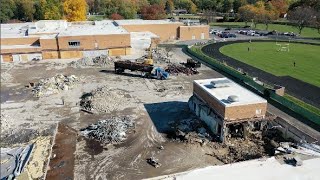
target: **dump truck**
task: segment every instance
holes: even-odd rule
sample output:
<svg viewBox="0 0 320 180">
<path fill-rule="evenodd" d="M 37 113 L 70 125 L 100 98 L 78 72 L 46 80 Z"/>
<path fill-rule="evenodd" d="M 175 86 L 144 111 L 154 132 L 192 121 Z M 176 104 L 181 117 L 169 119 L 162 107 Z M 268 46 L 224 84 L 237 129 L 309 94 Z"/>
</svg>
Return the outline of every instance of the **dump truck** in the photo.
<svg viewBox="0 0 320 180">
<path fill-rule="evenodd" d="M 142 76 L 145 77 L 151 78 L 162 79 L 160 80 L 166 79 L 169 77 L 169 73 L 167 72 L 165 72 L 165 70 L 159 67 L 156 68 L 152 65 L 140 63 L 128 61 L 118 61 L 114 62 L 115 73 L 119 74 L 125 72 L 125 70 L 136 71 L 140 71 Z"/>
</svg>

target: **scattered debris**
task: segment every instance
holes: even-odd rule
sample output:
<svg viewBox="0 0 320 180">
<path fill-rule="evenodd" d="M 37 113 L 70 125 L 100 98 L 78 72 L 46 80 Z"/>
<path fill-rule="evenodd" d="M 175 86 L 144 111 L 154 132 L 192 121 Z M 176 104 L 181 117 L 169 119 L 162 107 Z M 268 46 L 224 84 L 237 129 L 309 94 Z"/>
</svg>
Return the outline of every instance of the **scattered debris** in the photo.
<svg viewBox="0 0 320 180">
<path fill-rule="evenodd" d="M 175 129 L 175 137 L 178 138 L 183 141 L 190 143 L 199 143 L 203 145 L 206 144 L 207 141 L 211 141 L 214 139 L 213 138 L 207 131 L 204 124 L 201 120 L 194 118 L 189 118 L 191 119 L 186 119 L 180 120 L 176 122 L 172 123 L 170 123 L 173 129 Z"/>
<path fill-rule="evenodd" d="M 300 157 L 296 156 L 292 157 L 284 157 L 284 162 L 291 165 L 296 166 L 300 166 L 304 163 L 303 162 Z"/>
<path fill-rule="evenodd" d="M 81 68 L 89 66 L 92 66 L 105 67 L 112 64 L 114 60 L 110 57 L 105 55 L 101 55 L 93 58 L 85 57 L 75 61 L 69 62 L 71 63 L 67 64 L 75 68 Z"/>
<path fill-rule="evenodd" d="M 172 57 L 172 53 L 164 48 L 157 48 L 152 50 L 152 54 L 153 60 L 157 63 L 165 63 L 170 62 L 170 60 Z"/>
<path fill-rule="evenodd" d="M 105 144 L 114 143 L 119 143 L 126 139 L 126 135 L 128 130 L 134 127 L 134 122 L 131 118 L 127 117 L 118 118 L 114 117 L 114 118 L 99 121 L 95 124 L 90 124 L 87 128 L 81 129 L 81 134 L 86 137 L 90 139 L 94 139 L 100 142 Z"/>
<path fill-rule="evenodd" d="M 118 110 L 119 106 L 124 108 L 128 105 L 130 105 L 130 95 L 125 93 L 124 91 L 117 89 L 110 88 L 106 86 L 102 87 L 98 88 L 89 93 L 86 93 L 82 95 L 80 103 L 80 108 L 81 106 L 82 110 L 90 113 L 99 113 L 110 112 L 114 110 Z"/>
<path fill-rule="evenodd" d="M 164 145 L 163 147 L 162 145 L 158 147 L 158 149 L 163 150 L 164 150 Z"/>
<path fill-rule="evenodd" d="M 172 63 L 167 66 L 166 71 L 170 73 L 170 74 L 174 74 L 177 75 L 181 73 L 188 75 L 192 75 L 200 73 L 197 70 L 197 69 L 189 67 L 185 67 L 184 65 L 178 64 L 174 64 Z"/>
<path fill-rule="evenodd" d="M 8 180 L 14 179 L 18 176 L 24 171 L 24 167 L 28 164 L 30 157 L 31 154 L 33 150 L 34 146 L 33 144 L 29 145 L 25 146 L 27 147 L 7 148 L 1 148 L 1 158 L 0 179 L 10 179 Z"/>
<path fill-rule="evenodd" d="M 161 165 L 162 164 L 158 162 L 159 160 L 154 157 L 151 157 L 147 159 L 147 163 L 148 163 L 156 168 L 159 168 Z"/>
<path fill-rule="evenodd" d="M 298 143 L 286 142 L 282 142 L 281 144 L 280 142 L 280 147 L 277 147 L 275 151 L 277 152 L 275 153 L 281 153 L 292 154 L 292 153 L 308 155 L 313 156 L 320 156 L 320 146 L 316 145 L 317 144 L 305 143 Z"/>
<path fill-rule="evenodd" d="M 33 87 L 32 92 L 35 97 L 39 97 L 46 96 L 57 93 L 62 90 L 67 90 L 73 88 L 74 84 L 78 81 L 78 78 L 74 75 L 67 76 L 60 74 L 50 78 L 44 79 L 42 79 Z"/>
</svg>

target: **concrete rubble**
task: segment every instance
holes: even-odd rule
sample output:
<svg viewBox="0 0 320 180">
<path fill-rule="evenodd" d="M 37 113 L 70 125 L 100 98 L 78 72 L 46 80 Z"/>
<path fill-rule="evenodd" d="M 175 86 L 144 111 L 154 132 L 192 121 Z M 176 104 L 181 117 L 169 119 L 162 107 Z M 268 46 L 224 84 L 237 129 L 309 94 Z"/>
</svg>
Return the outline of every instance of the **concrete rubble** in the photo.
<svg viewBox="0 0 320 180">
<path fill-rule="evenodd" d="M 189 118 L 191 119 L 185 119 L 172 123 L 170 123 L 175 132 L 174 136 L 179 139 L 185 142 L 192 143 L 199 143 L 203 145 L 207 142 L 214 140 L 213 139 L 213 138 L 207 131 L 203 123 L 198 119 L 194 118 Z"/>
<path fill-rule="evenodd" d="M 85 137 L 91 139 L 93 139 L 105 144 L 114 143 L 119 143 L 126 139 L 126 137 L 128 130 L 133 128 L 134 126 L 134 122 L 131 118 L 127 117 L 114 117 L 114 118 L 102 120 L 98 121 L 96 124 L 92 124 L 87 127 L 88 128 L 81 129 L 81 134 Z"/>
<path fill-rule="evenodd" d="M 66 75 L 59 74 L 55 76 L 50 78 L 42 79 L 36 84 L 34 86 L 32 90 L 33 95 L 36 97 L 48 96 L 49 95 L 58 93 L 63 90 L 66 91 L 70 89 L 72 89 L 76 82 L 80 81 L 79 80 L 75 75 L 66 76 Z"/>
<path fill-rule="evenodd" d="M 186 67 L 180 64 L 169 63 L 166 69 L 167 73 L 168 72 L 171 74 L 177 75 L 182 73 L 188 75 L 192 75 L 197 74 L 199 73 L 197 69 L 193 68 Z"/>
<path fill-rule="evenodd" d="M 105 55 L 101 55 L 93 58 L 85 57 L 75 61 L 70 62 L 68 65 L 75 68 L 81 68 L 90 66 L 105 67 L 112 64 L 114 60 L 110 57 Z"/>
<path fill-rule="evenodd" d="M 130 95 L 127 94 L 123 91 L 118 89 L 114 89 L 107 86 L 103 86 L 94 90 L 91 92 L 83 94 L 81 98 L 80 105 L 81 109 L 88 112 L 93 113 L 101 113 L 110 112 L 118 109 L 118 107 L 126 107 L 126 105 L 130 105 Z"/>
<path fill-rule="evenodd" d="M 31 154 L 33 150 L 34 146 L 33 144 L 29 145 L 25 146 L 27 147 L 7 148 L 1 148 L 1 153 L 0 155 L 1 159 L 0 178 L 1 180 L 5 179 L 9 180 L 13 180 L 23 172 L 26 165 L 28 164 Z"/>
</svg>

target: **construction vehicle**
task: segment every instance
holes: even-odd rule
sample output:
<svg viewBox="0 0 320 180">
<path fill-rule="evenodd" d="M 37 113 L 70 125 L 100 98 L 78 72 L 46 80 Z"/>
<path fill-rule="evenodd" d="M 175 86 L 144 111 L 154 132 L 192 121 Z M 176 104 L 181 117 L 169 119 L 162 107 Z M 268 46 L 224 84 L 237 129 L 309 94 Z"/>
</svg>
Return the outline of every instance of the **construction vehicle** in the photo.
<svg viewBox="0 0 320 180">
<path fill-rule="evenodd" d="M 186 67 L 191 68 L 200 68 L 201 67 L 201 63 L 199 61 L 195 60 L 191 59 L 193 58 L 188 58 L 187 61 L 187 63 L 180 63 Z"/>
<path fill-rule="evenodd" d="M 159 39 L 151 39 L 151 41 L 150 46 L 145 50 L 148 52 L 146 56 L 145 56 L 141 59 L 137 59 L 136 62 L 140 62 L 140 63 L 149 65 L 153 65 L 154 63 L 153 59 L 152 54 L 153 49 L 156 48 L 158 43 L 159 43 Z"/>
<path fill-rule="evenodd" d="M 127 61 L 116 61 L 118 62 L 114 62 L 115 73 L 117 73 L 117 74 L 125 72 L 125 70 L 138 71 L 140 71 L 142 76 L 144 77 L 160 79 L 161 80 L 166 79 L 169 77 L 169 73 L 167 72 L 165 72 L 165 70 L 159 67 L 155 68 L 154 69 L 153 65 L 139 63 L 135 62 Z"/>
</svg>

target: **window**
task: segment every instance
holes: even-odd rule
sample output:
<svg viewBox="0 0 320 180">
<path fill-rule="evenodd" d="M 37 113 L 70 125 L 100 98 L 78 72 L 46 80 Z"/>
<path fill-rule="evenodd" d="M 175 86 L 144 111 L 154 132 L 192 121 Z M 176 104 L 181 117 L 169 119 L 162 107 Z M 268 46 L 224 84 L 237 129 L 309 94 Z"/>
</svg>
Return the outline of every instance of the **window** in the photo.
<svg viewBox="0 0 320 180">
<path fill-rule="evenodd" d="M 201 33 L 201 39 L 205 39 L 205 34 L 203 33 Z"/>
<path fill-rule="evenodd" d="M 69 46 L 70 47 L 80 47 L 80 41 L 70 41 L 68 42 Z"/>
<path fill-rule="evenodd" d="M 256 115 L 260 115 L 262 111 L 261 109 L 256 109 Z"/>
</svg>

